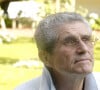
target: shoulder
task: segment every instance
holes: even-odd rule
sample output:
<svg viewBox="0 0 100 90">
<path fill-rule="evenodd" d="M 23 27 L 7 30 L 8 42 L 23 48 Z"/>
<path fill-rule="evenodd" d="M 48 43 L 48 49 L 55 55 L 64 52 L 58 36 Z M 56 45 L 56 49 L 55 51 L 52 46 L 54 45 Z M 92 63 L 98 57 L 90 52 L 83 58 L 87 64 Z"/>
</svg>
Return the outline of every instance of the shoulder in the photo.
<svg viewBox="0 0 100 90">
<path fill-rule="evenodd" d="M 93 72 L 94 77 L 96 81 L 98 87 L 100 90 L 100 72 Z"/>
<path fill-rule="evenodd" d="M 20 85 L 13 90 L 38 90 L 40 82 L 41 77 L 39 77 L 34 79 L 33 79 L 27 82 Z"/>
</svg>

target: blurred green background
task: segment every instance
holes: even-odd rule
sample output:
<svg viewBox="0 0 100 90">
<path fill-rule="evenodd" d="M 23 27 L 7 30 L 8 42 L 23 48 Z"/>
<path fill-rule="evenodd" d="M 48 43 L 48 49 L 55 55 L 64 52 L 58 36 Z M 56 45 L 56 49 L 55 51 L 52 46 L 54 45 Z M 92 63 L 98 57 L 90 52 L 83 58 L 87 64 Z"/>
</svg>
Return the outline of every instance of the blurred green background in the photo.
<svg viewBox="0 0 100 90">
<path fill-rule="evenodd" d="M 43 65 L 42 64 L 39 60 L 37 54 L 38 56 L 37 51 L 37 49 L 33 38 L 27 37 L 19 37 L 15 40 L 14 40 L 11 42 L 10 43 L 5 41 L 4 43 L 0 44 L 0 90 L 13 90 L 15 86 L 25 81 L 35 77 L 39 75 L 40 75 L 41 71 Z"/>
<path fill-rule="evenodd" d="M 100 50 L 100 5 L 99 6 L 100 1 L 98 0 L 53 0 L 0 0 L 0 90 L 12 90 L 18 85 L 22 83 L 38 76 L 41 74 L 43 65 L 41 61 L 39 61 L 37 49 L 35 42 L 33 37 L 35 29 L 39 21 L 49 14 L 52 14 L 58 12 L 62 12 L 66 11 L 71 12 L 76 12 L 80 14 L 87 19 L 93 30 L 93 32 L 94 36 L 98 38 L 98 40 L 94 47 L 94 58 L 95 56 L 94 72 L 100 72 L 100 54 L 99 56 Z M 25 16 L 28 15 L 30 16 Z"/>
</svg>

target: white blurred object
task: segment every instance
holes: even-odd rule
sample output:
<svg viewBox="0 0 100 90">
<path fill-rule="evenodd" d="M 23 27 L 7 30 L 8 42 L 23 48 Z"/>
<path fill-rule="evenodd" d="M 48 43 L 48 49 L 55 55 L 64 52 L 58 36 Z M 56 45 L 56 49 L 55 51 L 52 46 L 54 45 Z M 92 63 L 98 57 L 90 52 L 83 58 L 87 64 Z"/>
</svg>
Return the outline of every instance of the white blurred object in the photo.
<svg viewBox="0 0 100 90">
<path fill-rule="evenodd" d="M 9 18 L 13 19 L 17 18 L 20 13 L 20 17 L 29 17 L 33 18 L 36 17 L 38 12 L 39 12 L 39 7 L 40 9 L 41 4 L 37 3 L 33 1 L 13 1 L 15 2 L 10 2 L 9 6 L 8 7 L 8 11 L 7 9 L 9 17 Z"/>
<path fill-rule="evenodd" d="M 98 19 L 99 17 L 97 13 L 91 13 L 89 16 L 89 17 L 94 19 Z"/>
<path fill-rule="evenodd" d="M 0 42 L 6 41 L 7 42 L 11 42 L 12 40 L 16 40 L 17 38 L 17 37 L 14 33 L 10 32 L 7 30 L 1 30 L 0 33 L 0 39 L 2 39 Z"/>
<path fill-rule="evenodd" d="M 15 67 L 18 67 L 25 66 L 29 68 L 33 66 L 37 68 L 42 67 L 43 66 L 42 62 L 41 62 L 37 60 L 21 60 L 12 65 Z"/>
</svg>

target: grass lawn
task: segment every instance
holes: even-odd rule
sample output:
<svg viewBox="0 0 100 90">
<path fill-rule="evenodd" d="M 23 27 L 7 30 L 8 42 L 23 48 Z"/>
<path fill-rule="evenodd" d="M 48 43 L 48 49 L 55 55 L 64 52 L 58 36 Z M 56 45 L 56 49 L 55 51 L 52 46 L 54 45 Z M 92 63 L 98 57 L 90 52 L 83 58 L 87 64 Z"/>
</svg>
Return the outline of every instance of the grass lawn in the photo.
<svg viewBox="0 0 100 90">
<path fill-rule="evenodd" d="M 0 57 L 2 57 L 14 59 L 26 59 L 37 58 L 37 49 L 34 43 L 18 43 L 16 44 L 0 44 Z"/>
<path fill-rule="evenodd" d="M 15 68 L 10 65 L 0 65 L 0 90 L 13 90 L 17 85 L 22 83 L 26 81 L 36 77 L 41 74 L 41 68 L 33 69 L 35 68 Z"/>
</svg>

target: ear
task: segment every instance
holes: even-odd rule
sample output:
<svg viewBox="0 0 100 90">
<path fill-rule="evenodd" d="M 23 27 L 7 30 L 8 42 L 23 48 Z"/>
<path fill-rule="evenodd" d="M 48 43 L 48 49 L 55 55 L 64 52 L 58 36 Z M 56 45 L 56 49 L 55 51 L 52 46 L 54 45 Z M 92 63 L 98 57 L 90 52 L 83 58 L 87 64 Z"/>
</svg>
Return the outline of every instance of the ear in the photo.
<svg viewBox="0 0 100 90">
<path fill-rule="evenodd" d="M 49 64 L 49 59 L 48 54 L 49 56 L 48 52 L 42 50 L 41 49 L 38 53 L 40 59 L 44 64 L 48 66 Z"/>
</svg>

